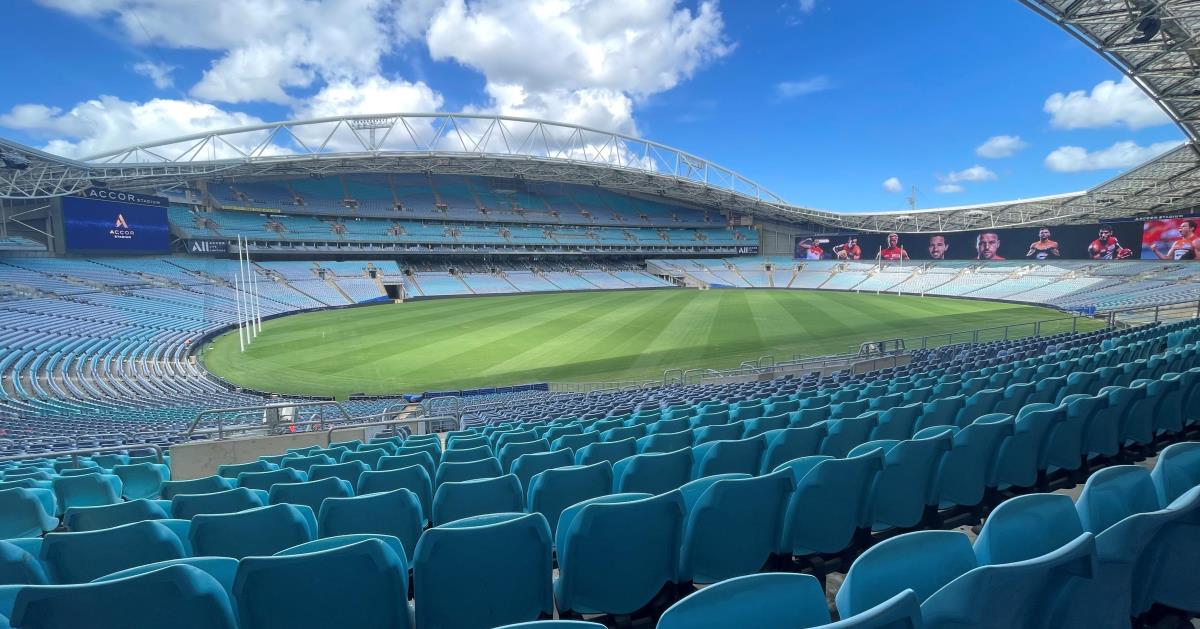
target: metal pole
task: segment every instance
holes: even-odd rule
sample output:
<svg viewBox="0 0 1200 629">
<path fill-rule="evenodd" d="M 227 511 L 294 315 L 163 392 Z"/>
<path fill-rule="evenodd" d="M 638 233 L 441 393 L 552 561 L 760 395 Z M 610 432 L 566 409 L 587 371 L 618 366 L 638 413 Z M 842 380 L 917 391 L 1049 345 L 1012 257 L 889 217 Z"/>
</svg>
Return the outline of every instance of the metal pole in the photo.
<svg viewBox="0 0 1200 629">
<path fill-rule="evenodd" d="M 237 325 L 239 336 L 240 352 L 245 352 L 245 340 L 244 329 L 242 325 L 242 317 L 241 300 L 239 286 L 239 275 L 235 274 L 234 279 L 235 301 L 235 308 L 237 315 Z"/>
<path fill-rule="evenodd" d="M 249 283 L 249 255 L 240 233 L 238 237 L 239 245 L 239 267 L 242 274 L 242 283 L 246 307 L 246 319 L 248 330 L 248 338 L 252 340 L 257 334 L 254 325 L 253 306 Z"/>
<path fill-rule="evenodd" d="M 261 306 L 257 278 L 257 272 L 251 272 L 254 298 L 254 313 L 255 323 L 257 327 L 257 332 L 261 332 L 262 327 L 261 322 Z"/>
</svg>

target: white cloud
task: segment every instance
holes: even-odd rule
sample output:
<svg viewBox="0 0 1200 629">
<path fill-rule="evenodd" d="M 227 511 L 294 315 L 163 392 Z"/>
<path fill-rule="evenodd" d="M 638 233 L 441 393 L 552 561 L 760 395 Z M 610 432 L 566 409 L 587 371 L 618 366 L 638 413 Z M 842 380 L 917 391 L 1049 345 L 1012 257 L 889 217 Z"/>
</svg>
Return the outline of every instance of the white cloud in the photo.
<svg viewBox="0 0 1200 629">
<path fill-rule="evenodd" d="M 966 189 L 959 184 L 949 183 L 944 183 L 935 187 L 935 191 L 939 193 L 958 193 L 962 192 Z"/>
<path fill-rule="evenodd" d="M 1051 123 L 1054 127 L 1066 129 L 1095 128 L 1114 126 L 1124 126 L 1134 130 L 1169 123 L 1169 118 L 1141 89 L 1128 78 L 1123 78 L 1120 82 L 1104 81 L 1096 85 L 1089 93 L 1082 90 L 1067 93 L 1053 93 L 1045 102 L 1043 110 L 1051 115 Z"/>
<path fill-rule="evenodd" d="M 1074 172 L 1128 168 L 1142 164 L 1180 145 L 1182 141 L 1168 141 L 1155 143 L 1144 147 L 1132 141 L 1121 141 L 1107 148 L 1093 151 L 1077 146 L 1063 146 L 1048 154 L 1044 162 L 1047 168 L 1056 172 Z"/>
<path fill-rule="evenodd" d="M 777 83 L 775 86 L 776 97 L 780 100 L 790 99 L 831 89 L 832 85 L 828 77 L 822 75 L 800 81 L 788 81 Z"/>
<path fill-rule="evenodd" d="M 161 89 L 166 89 L 174 86 L 174 82 L 172 74 L 177 67 L 169 64 L 151 62 L 147 61 L 134 64 L 133 69 L 136 73 L 151 79 L 156 88 Z"/>
<path fill-rule="evenodd" d="M 6 114 L 0 114 L 0 126 L 21 130 L 35 136 L 50 138 L 44 149 L 52 153 L 74 157 L 80 157 L 128 145 L 205 131 L 261 123 L 261 119 L 242 113 L 224 111 L 210 104 L 183 100 L 155 99 L 142 103 L 124 101 L 111 95 L 76 104 L 69 112 L 34 104 L 17 105 Z"/>
<path fill-rule="evenodd" d="M 815 9 L 816 5 L 816 0 L 800 0 L 797 2 L 799 11 L 806 13 L 810 13 Z"/>
<path fill-rule="evenodd" d="M 293 109 L 293 116 L 297 118 L 314 118 L 353 114 L 421 112 L 434 112 L 442 110 L 444 98 L 423 82 L 412 83 L 402 80 L 390 80 L 380 76 L 374 76 L 360 82 L 341 80 L 327 84 L 323 89 Z"/>
<path fill-rule="evenodd" d="M 976 154 L 985 158 L 1001 158 L 1010 157 L 1028 146 L 1028 143 L 1022 140 L 1019 136 L 1003 135 L 997 135 L 989 138 L 975 150 Z"/>
<path fill-rule="evenodd" d="M 972 182 L 978 182 L 994 180 L 997 178 L 996 174 L 985 167 L 980 165 L 976 165 L 960 171 L 953 172 L 938 178 L 947 183 Z"/>
<path fill-rule="evenodd" d="M 893 176 L 885 180 L 882 185 L 885 191 L 891 193 L 900 193 L 903 189 L 903 184 L 897 177 Z"/>
</svg>

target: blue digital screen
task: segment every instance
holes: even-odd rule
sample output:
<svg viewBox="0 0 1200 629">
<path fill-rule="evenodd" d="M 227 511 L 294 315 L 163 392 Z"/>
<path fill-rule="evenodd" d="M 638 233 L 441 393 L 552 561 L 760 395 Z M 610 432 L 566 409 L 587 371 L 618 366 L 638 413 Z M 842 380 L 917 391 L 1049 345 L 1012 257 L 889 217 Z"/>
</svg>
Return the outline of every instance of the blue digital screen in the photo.
<svg viewBox="0 0 1200 629">
<path fill-rule="evenodd" d="M 165 203 L 160 206 L 77 197 L 63 197 L 62 204 L 66 249 L 72 251 L 164 252 L 169 251 L 169 228 Z"/>
</svg>

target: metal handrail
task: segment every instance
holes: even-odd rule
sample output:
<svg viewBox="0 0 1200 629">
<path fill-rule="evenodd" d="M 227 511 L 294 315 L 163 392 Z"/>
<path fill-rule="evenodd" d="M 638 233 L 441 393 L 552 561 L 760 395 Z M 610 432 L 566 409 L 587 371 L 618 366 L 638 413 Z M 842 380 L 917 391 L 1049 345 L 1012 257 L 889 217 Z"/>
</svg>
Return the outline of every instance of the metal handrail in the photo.
<svg viewBox="0 0 1200 629">
<path fill-rule="evenodd" d="M 158 463 L 163 463 L 163 451 L 161 447 L 155 444 L 137 444 L 133 446 L 124 445 L 116 446 L 110 446 L 44 453 L 31 453 L 19 455 L 0 456 L 0 463 L 24 460 L 64 456 L 71 456 L 73 465 L 79 468 L 79 456 L 106 452 L 123 451 L 146 448 L 154 450 Z"/>
<path fill-rule="evenodd" d="M 332 442 L 332 436 L 335 431 L 340 430 L 362 428 L 378 426 L 392 426 L 406 424 L 411 424 L 424 423 L 431 424 L 436 421 L 454 421 L 459 428 L 461 428 L 461 420 L 453 416 L 444 416 L 412 417 L 402 419 L 384 420 L 379 421 L 336 426 L 329 428 L 326 434 L 326 446 L 328 447 Z"/>
<path fill-rule="evenodd" d="M 339 411 L 345 419 L 352 420 L 353 418 L 341 403 L 333 400 L 322 400 L 318 401 L 275 403 L 271 404 L 203 410 L 199 412 L 182 436 L 189 438 L 195 433 L 198 425 L 204 417 L 216 414 L 242 413 L 258 411 L 265 411 L 272 408 L 299 408 L 319 406 L 332 406 Z M 224 417 L 218 416 L 216 430 L 219 439 L 223 438 L 224 426 Z M 201 434 L 210 434 L 215 430 L 210 429 L 201 432 Z M 240 427 L 230 427 L 230 430 L 244 429 Z"/>
</svg>

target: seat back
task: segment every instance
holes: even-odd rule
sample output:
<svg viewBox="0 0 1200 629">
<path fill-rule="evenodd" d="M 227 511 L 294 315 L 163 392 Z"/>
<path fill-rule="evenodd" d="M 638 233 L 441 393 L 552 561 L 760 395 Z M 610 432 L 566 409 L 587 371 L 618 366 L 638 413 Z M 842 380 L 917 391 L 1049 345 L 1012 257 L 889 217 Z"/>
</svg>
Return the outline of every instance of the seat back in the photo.
<svg viewBox="0 0 1200 629">
<path fill-rule="evenodd" d="M 425 520 L 419 500 L 414 493 L 406 489 L 397 489 L 392 491 L 375 493 L 346 498 L 329 498 L 322 505 L 317 521 L 318 536 L 322 538 L 358 534 L 388 535 L 397 538 L 403 547 L 405 560 L 414 554 L 416 544 L 424 527 Z"/>
<path fill-rule="evenodd" d="M 458 482 L 446 482 L 437 487 L 434 494 L 432 519 L 434 526 L 473 516 L 497 513 L 518 513 L 523 511 L 524 503 L 520 483 L 514 475 L 509 474 L 503 476 Z"/>
<path fill-rule="evenodd" d="M 714 583 L 725 579 L 758 572 L 779 548 L 783 518 L 794 481 L 789 470 L 781 471 L 755 478 L 747 477 L 724 479 L 711 483 L 694 500 L 687 498 L 687 484 L 681 489 L 687 509 L 680 560 L 679 576 L 681 580 L 699 583 Z M 706 477 L 692 483 L 704 483 L 713 477 Z"/>
<path fill-rule="evenodd" d="M 238 487 L 268 491 L 276 483 L 294 483 L 308 481 L 307 474 L 292 468 L 280 468 L 275 470 L 262 472 L 242 472 L 235 478 Z"/>
<path fill-rule="evenodd" d="M 869 516 L 874 529 L 880 530 L 891 527 L 912 528 L 922 523 L 927 505 L 935 504 L 936 481 L 942 458 L 951 446 L 952 436 L 947 432 L 930 436 L 895 442 L 868 442 L 857 447 L 848 454 L 852 457 L 868 453 L 878 444 L 884 447 L 885 452 L 883 465 L 876 478 L 870 497 Z"/>
<path fill-rule="evenodd" d="M 637 454 L 637 443 L 633 437 L 611 442 L 597 442 L 589 444 L 575 451 L 575 465 L 589 465 L 603 461 L 613 464 L 622 459 Z"/>
<path fill-rule="evenodd" d="M 822 422 L 814 425 L 801 428 L 789 428 L 769 431 L 763 434 L 766 444 L 759 473 L 764 474 L 769 473 L 788 461 L 799 458 L 819 454 L 821 444 L 827 434 L 827 424 Z"/>
<path fill-rule="evenodd" d="M 190 520 L 193 516 L 204 513 L 231 513 L 267 505 L 266 492 L 259 490 L 253 490 L 241 487 L 211 493 L 199 494 L 176 494 L 172 499 L 170 505 L 172 518 Z"/>
<path fill-rule="evenodd" d="M 863 552 L 851 566 L 835 598 L 837 608 L 843 619 L 863 613 L 906 590 L 912 591 L 918 600 L 924 601 L 945 586 L 979 565 L 969 539 L 964 533 L 953 531 L 919 531 L 904 534 L 882 541 Z"/>
<path fill-rule="evenodd" d="M 704 443 L 692 448 L 693 465 L 692 478 L 729 473 L 741 473 L 753 475 L 759 472 L 766 441 L 765 436 L 760 435 L 746 439 L 726 440 Z"/>
<path fill-rule="evenodd" d="M 438 466 L 434 479 L 434 491 L 445 482 L 457 482 L 498 477 L 503 474 L 502 467 L 499 461 L 493 457 L 476 461 L 459 463 L 444 462 Z"/>
<path fill-rule="evenodd" d="M 220 465 L 217 468 L 217 475 L 226 478 L 233 479 L 237 479 L 239 474 L 247 472 L 267 472 L 277 469 L 276 466 L 268 462 L 260 460 L 245 463 Z"/>
<path fill-rule="evenodd" d="M 142 521 L 101 530 L 75 533 L 48 533 L 42 540 L 41 560 L 52 582 L 62 584 L 84 583 L 105 575 L 134 566 L 185 557 L 185 551 L 180 540 L 170 529 L 156 521 Z"/>
<path fill-rule="evenodd" d="M 870 435 L 870 439 L 890 439 L 901 440 L 909 438 L 915 431 L 916 422 L 920 418 L 923 411 L 923 404 L 915 402 L 909 404 L 895 406 L 887 409 L 878 415 L 876 425 Z"/>
<path fill-rule="evenodd" d="M 672 605 L 661 617 L 657 629 L 715 629 L 721 627 L 745 626 L 748 620 L 753 619 L 751 626 L 774 627 L 814 627 L 826 624 L 831 620 L 822 584 L 810 574 L 764 573 L 737 577 L 720 582 L 693 593 Z"/>
<path fill-rule="evenodd" d="M 656 453 L 673 452 L 682 448 L 690 448 L 693 443 L 693 432 L 690 428 L 677 432 L 661 432 L 650 434 L 637 440 L 637 448 L 639 453 Z"/>
<path fill-rule="evenodd" d="M 691 448 L 684 447 L 672 452 L 649 452 L 622 459 L 613 466 L 613 483 L 612 492 L 617 493 L 637 493 L 658 494 L 678 488 L 690 480 L 693 461 Z"/>
<path fill-rule="evenodd" d="M 557 467 L 564 467 L 573 465 L 574 457 L 572 450 L 556 450 L 558 451 L 526 453 L 516 458 L 511 465 L 511 473 L 518 478 L 522 488 L 522 495 L 526 496 L 532 477 L 544 471 Z"/>
<path fill-rule="evenodd" d="M 470 448 L 452 448 L 445 451 L 442 457 L 442 463 L 463 463 L 477 461 L 493 457 L 493 452 L 490 446 L 486 444 Z"/>
<path fill-rule="evenodd" d="M 867 525 L 867 505 L 874 479 L 883 462 L 883 452 L 875 450 L 860 456 L 842 459 L 807 457 L 784 464 L 793 472 L 795 488 L 791 497 L 784 523 L 784 547 L 794 555 L 840 552 L 849 546 L 857 529 Z M 822 513 L 820 518 L 810 517 L 814 513 Z"/>
<path fill-rule="evenodd" d="M 1012 416 L 1004 414 L 990 414 L 979 417 L 972 423 L 954 432 L 942 427 L 929 428 L 929 434 L 936 434 L 941 431 L 952 435 L 951 446 L 942 458 L 936 473 L 934 496 L 939 505 L 945 507 L 956 505 L 972 507 L 981 503 L 987 492 L 1001 443 L 1014 432 L 1014 421 Z M 921 437 L 927 434 L 923 431 L 914 436 Z"/>
<path fill-rule="evenodd" d="M 90 507 L 73 507 L 64 514 L 63 523 L 69 532 L 82 532 L 98 530 L 146 520 L 164 519 L 170 517 L 157 502 L 143 499 L 109 505 Z"/>
<path fill-rule="evenodd" d="M 314 514 L 319 513 L 322 502 L 327 498 L 334 497 L 348 497 L 354 495 L 354 488 L 345 480 L 334 477 L 328 477 L 320 480 L 292 483 L 275 483 L 269 491 L 269 502 L 273 505 L 283 503 L 307 506 Z"/>
<path fill-rule="evenodd" d="M 498 458 L 501 473 L 506 473 L 511 472 L 512 464 L 521 456 L 525 454 L 544 453 L 550 451 L 549 443 L 543 439 L 518 443 L 511 443 L 506 445 L 499 451 Z"/>
<path fill-rule="evenodd" d="M 351 460 L 345 462 L 326 465 L 314 465 L 309 468 L 308 481 L 318 481 L 330 478 L 345 480 L 352 487 L 356 486 L 360 475 L 371 469 L 364 462 Z"/>
<path fill-rule="evenodd" d="M 35 538 L 58 527 L 59 520 L 53 517 L 57 504 L 54 493 L 43 489 L 15 487 L 0 491 L 0 539 L 19 538 Z"/>
<path fill-rule="evenodd" d="M 419 501 L 424 519 L 427 520 L 432 517 L 432 504 L 433 492 L 431 480 L 422 465 L 413 465 L 408 467 L 392 470 L 373 472 L 367 472 L 360 476 L 357 494 L 364 495 L 372 493 L 392 491 L 398 489 L 406 489 L 414 493 Z"/>
<path fill-rule="evenodd" d="M 1200 442 L 1183 442 L 1168 446 L 1161 451 L 1151 473 L 1160 505 L 1168 505 L 1193 487 L 1200 485 Z"/>
<path fill-rule="evenodd" d="M 269 506 L 252 509 L 230 514 L 204 514 L 195 516 L 192 520 L 190 531 L 190 540 L 194 555 L 228 557 L 238 559 L 253 555 L 269 555 L 315 538 L 315 516 L 308 507 L 291 504 L 274 504 Z"/>
</svg>

